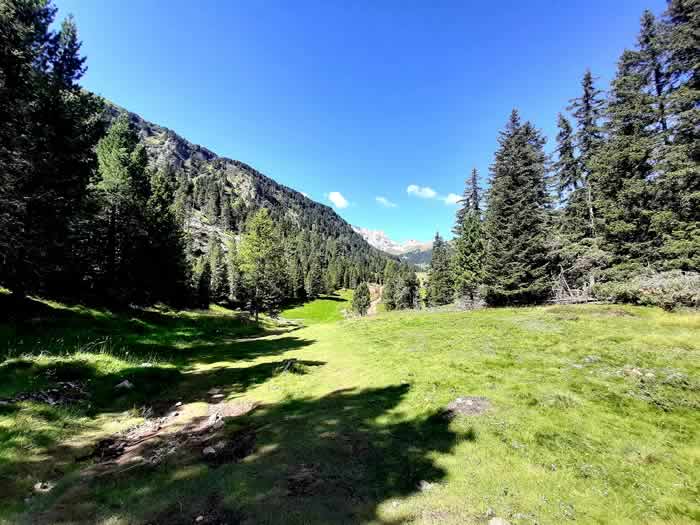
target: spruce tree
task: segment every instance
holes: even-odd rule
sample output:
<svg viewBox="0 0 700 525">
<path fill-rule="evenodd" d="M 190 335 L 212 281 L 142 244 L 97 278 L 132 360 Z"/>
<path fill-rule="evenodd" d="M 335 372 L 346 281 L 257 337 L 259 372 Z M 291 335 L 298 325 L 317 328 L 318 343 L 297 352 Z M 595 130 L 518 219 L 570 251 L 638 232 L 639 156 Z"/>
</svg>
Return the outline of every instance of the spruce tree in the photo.
<svg viewBox="0 0 700 525">
<path fill-rule="evenodd" d="M 464 196 L 461 207 L 456 214 L 453 266 L 454 278 L 454 295 L 459 298 L 468 297 L 470 301 L 474 301 L 475 296 L 478 286 L 483 283 L 483 259 L 484 251 L 481 227 L 480 192 L 478 185 L 478 175 L 477 170 L 473 168 L 471 179 L 465 182 Z"/>
<path fill-rule="evenodd" d="M 129 120 L 127 115 L 122 115 L 114 121 L 107 134 L 97 144 L 98 176 L 92 188 L 100 209 L 95 225 L 95 230 L 100 236 L 98 257 L 94 264 L 98 289 L 103 290 L 109 300 L 124 303 L 128 302 L 137 303 L 151 300 L 151 276 L 149 271 L 152 254 L 149 250 L 148 202 L 151 195 L 146 152 Z"/>
<path fill-rule="evenodd" d="M 413 309 L 418 307 L 419 289 L 419 282 L 415 272 L 409 268 L 404 268 L 394 279 L 393 305 L 395 309 Z"/>
<path fill-rule="evenodd" d="M 50 1 L 2 0 L 0 11 L 0 232 L 0 285 L 6 286 L 19 298 L 30 292 L 72 294 L 82 276 L 74 274 L 83 267 L 74 251 L 73 240 L 78 236 L 74 229 L 83 226 L 74 222 L 84 201 L 87 186 L 95 165 L 94 147 L 105 128 L 101 119 L 102 102 L 96 97 L 82 90 L 78 83 L 86 69 L 73 19 L 68 17 L 56 32 L 50 28 L 57 12 Z"/>
<path fill-rule="evenodd" d="M 352 302 L 352 307 L 355 312 L 362 316 L 366 315 L 371 303 L 370 296 L 370 292 L 368 286 L 366 282 L 363 282 L 354 290 Z"/>
<path fill-rule="evenodd" d="M 427 301 L 430 306 L 436 306 L 448 304 L 453 300 L 453 279 L 451 267 L 451 258 L 449 246 L 437 232 L 433 244 L 432 258 L 428 274 Z"/>
<path fill-rule="evenodd" d="M 182 229 L 176 214 L 174 203 L 175 194 L 174 177 L 169 167 L 162 167 L 152 175 L 150 183 L 150 194 L 147 204 L 147 226 L 149 243 L 148 250 L 151 254 L 149 271 L 151 295 L 154 300 L 158 300 L 173 304 L 183 304 L 188 295 L 188 267 L 185 251 L 185 242 Z"/>
<path fill-rule="evenodd" d="M 266 208 L 261 208 L 251 218 L 248 222 L 238 248 L 238 253 L 240 268 L 243 274 L 243 280 L 248 310 L 254 315 L 257 322 L 260 311 L 273 315 L 277 314 L 283 300 L 284 278 L 284 263 L 281 250 L 279 250 L 280 240 L 279 235 Z"/>
<path fill-rule="evenodd" d="M 570 197 L 568 215 L 575 217 L 574 223 L 582 222 L 586 223 L 586 229 L 578 236 L 596 237 L 596 221 L 594 203 L 594 195 L 595 191 L 591 179 L 594 155 L 603 141 L 603 131 L 600 124 L 604 109 L 604 102 L 601 92 L 595 85 L 594 79 L 590 70 L 586 70 L 581 83 L 582 91 L 581 96 L 572 100 L 569 108 L 577 122 L 576 145 L 579 153 L 577 174 L 579 184 Z M 575 173 L 569 172 L 569 176 Z"/>
<path fill-rule="evenodd" d="M 492 305 L 536 303 L 545 300 L 551 288 L 547 257 L 548 198 L 545 179 L 545 155 L 543 150 L 544 140 L 540 133 L 528 122 L 522 124 L 517 110 L 513 110 L 506 126 L 499 136 L 499 145 L 491 170 L 490 189 L 484 227 L 486 246 L 485 268 L 486 276 L 486 301 Z"/>
<path fill-rule="evenodd" d="M 318 260 L 314 259 L 311 264 L 305 280 L 305 290 L 308 298 L 317 298 L 323 291 L 324 286 L 323 283 L 323 277 Z"/>
<path fill-rule="evenodd" d="M 596 187 L 596 206 L 603 222 L 604 247 L 611 253 L 613 265 L 624 274 L 637 271 L 652 263 L 657 256 L 656 239 L 650 224 L 653 190 L 649 180 L 654 170 L 654 152 L 657 139 L 654 128 L 658 115 L 654 105 L 654 97 L 647 89 L 647 78 L 643 66 L 643 57 L 638 51 L 624 51 L 618 65 L 617 75 L 613 81 L 607 111 L 607 141 L 598 150 L 594 158 L 594 180 Z"/>
<path fill-rule="evenodd" d="M 658 167 L 659 175 L 656 179 L 655 212 L 652 218 L 652 228 L 661 239 L 659 253 L 662 257 L 661 265 L 668 269 L 697 270 L 700 266 L 700 131 L 697 124 L 700 120 L 700 59 L 698 48 L 698 35 L 700 31 L 700 3 L 696 0 L 670 0 L 657 38 L 662 42 L 662 55 L 665 59 L 666 93 L 663 99 L 665 113 L 667 117 L 667 130 Z"/>
<path fill-rule="evenodd" d="M 242 272 L 241 272 L 236 243 L 233 241 L 229 241 L 226 257 L 227 276 L 228 286 L 228 299 L 232 304 L 241 305 L 245 303 L 245 292 Z"/>
<path fill-rule="evenodd" d="M 227 297 L 230 290 L 227 282 L 228 278 L 226 264 L 219 241 L 216 237 L 212 237 L 209 244 L 208 251 L 209 263 L 211 271 L 210 296 L 212 302 L 218 303 L 224 301 Z"/>
</svg>

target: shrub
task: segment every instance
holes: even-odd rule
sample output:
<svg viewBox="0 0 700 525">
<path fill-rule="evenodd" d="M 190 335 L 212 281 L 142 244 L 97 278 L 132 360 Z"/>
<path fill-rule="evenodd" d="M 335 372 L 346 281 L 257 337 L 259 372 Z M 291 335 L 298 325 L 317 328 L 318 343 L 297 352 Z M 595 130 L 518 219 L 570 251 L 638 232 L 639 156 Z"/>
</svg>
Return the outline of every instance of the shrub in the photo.
<svg viewBox="0 0 700 525">
<path fill-rule="evenodd" d="M 658 306 L 668 310 L 683 306 L 688 307 L 700 307 L 700 273 L 694 272 L 685 272 L 678 270 L 664 272 L 641 274 L 622 281 L 613 281 L 599 284 L 594 287 L 594 295 L 599 299 L 607 300 L 615 302 Z"/>
</svg>

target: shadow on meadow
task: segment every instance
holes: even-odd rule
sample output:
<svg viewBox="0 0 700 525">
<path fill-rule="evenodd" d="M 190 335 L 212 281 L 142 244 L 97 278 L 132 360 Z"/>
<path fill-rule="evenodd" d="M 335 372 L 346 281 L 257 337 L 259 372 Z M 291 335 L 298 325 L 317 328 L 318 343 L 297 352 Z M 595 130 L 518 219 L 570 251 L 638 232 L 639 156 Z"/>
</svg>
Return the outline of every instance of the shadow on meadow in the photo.
<svg viewBox="0 0 700 525">
<path fill-rule="evenodd" d="M 342 389 L 318 398 L 298 398 L 262 406 L 249 414 L 227 420 L 226 429 L 236 435 L 254 435 L 254 446 L 246 457 L 214 466 L 204 463 L 201 455 L 175 454 L 157 467 L 145 467 L 87 479 L 68 478 L 52 492 L 36 502 L 26 520 L 35 523 L 55 523 L 61 520 L 89 523 L 107 517 L 129 523 L 178 524 L 193 523 L 200 514 L 205 523 L 362 523 L 378 519 L 378 506 L 390 499 L 406 497 L 443 480 L 447 473 L 434 462 L 434 453 L 450 453 L 460 439 L 477 439 L 472 431 L 460 436 L 449 428 L 449 420 L 437 412 L 407 420 L 391 413 L 407 394 L 409 386 L 398 385 L 364 390 Z"/>
</svg>

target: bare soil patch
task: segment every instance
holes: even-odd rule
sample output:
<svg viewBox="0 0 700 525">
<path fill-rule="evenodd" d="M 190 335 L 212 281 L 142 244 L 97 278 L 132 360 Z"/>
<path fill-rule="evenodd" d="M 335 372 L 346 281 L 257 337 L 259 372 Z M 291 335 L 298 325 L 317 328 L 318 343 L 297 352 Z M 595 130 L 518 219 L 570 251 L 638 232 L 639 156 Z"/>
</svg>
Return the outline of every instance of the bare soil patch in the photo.
<svg viewBox="0 0 700 525">
<path fill-rule="evenodd" d="M 206 416 L 188 417 L 180 413 L 180 406 L 172 407 L 170 412 L 163 416 L 155 418 L 148 418 L 141 424 L 99 441 L 91 454 L 80 459 L 93 459 L 96 463 L 95 468 L 85 474 L 106 474 L 127 468 L 139 466 L 156 465 L 171 457 L 177 462 L 196 461 L 203 461 L 212 466 L 239 461 L 254 451 L 256 440 L 255 429 L 248 428 L 231 433 L 224 430 L 225 419 L 241 416 L 254 410 L 258 403 L 247 401 L 231 403 L 208 404 Z"/>
<path fill-rule="evenodd" d="M 473 416 L 480 415 L 490 409 L 491 403 L 486 397 L 465 396 L 457 398 L 449 404 L 447 406 L 444 412 L 445 416 L 451 419 L 460 416 Z"/>
<path fill-rule="evenodd" d="M 53 406 L 58 405 L 69 405 L 77 403 L 87 399 L 89 395 L 85 388 L 85 383 L 78 381 L 64 381 L 55 383 L 49 388 L 42 390 L 19 393 L 10 398 L 0 399 L 0 404 L 6 405 L 26 401 L 42 403 Z"/>
</svg>

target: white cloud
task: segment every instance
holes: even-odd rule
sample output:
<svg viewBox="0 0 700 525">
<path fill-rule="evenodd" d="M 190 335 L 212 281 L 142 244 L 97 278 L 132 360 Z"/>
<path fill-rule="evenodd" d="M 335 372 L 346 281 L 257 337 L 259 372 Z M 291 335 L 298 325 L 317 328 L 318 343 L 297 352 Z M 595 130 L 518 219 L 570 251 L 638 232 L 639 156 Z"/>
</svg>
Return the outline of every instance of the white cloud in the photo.
<svg viewBox="0 0 700 525">
<path fill-rule="evenodd" d="M 382 196 L 378 196 L 376 197 L 375 198 L 376 202 L 385 207 L 390 208 L 394 208 L 398 205 L 393 202 Z"/>
<path fill-rule="evenodd" d="M 308 194 L 304 192 L 300 192 L 304 197 L 309 198 L 309 195 Z"/>
<path fill-rule="evenodd" d="M 328 199 L 333 203 L 336 208 L 342 209 L 348 207 L 349 203 L 343 195 L 339 192 L 333 191 L 328 194 Z"/>
<path fill-rule="evenodd" d="M 431 199 L 437 197 L 437 192 L 431 188 L 426 186 L 427 187 L 423 187 L 413 184 L 412 184 L 407 187 L 407 193 L 423 198 Z"/>
<path fill-rule="evenodd" d="M 450 193 L 446 196 L 441 198 L 445 203 L 447 205 L 451 205 L 458 204 L 462 197 L 454 193 Z"/>
</svg>

